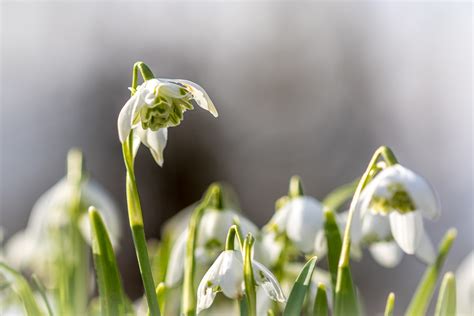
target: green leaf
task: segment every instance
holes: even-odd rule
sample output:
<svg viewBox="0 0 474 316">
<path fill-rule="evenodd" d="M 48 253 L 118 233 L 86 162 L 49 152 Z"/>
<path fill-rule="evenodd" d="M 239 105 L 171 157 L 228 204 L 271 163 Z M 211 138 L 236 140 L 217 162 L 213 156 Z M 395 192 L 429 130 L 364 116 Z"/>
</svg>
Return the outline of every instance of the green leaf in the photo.
<svg viewBox="0 0 474 316">
<path fill-rule="evenodd" d="M 338 269 L 338 281 L 336 287 L 335 299 L 334 314 L 336 316 L 343 316 L 350 315 L 355 316 L 360 314 L 360 311 L 357 298 L 356 291 L 354 287 L 351 274 L 349 264 L 345 265 L 340 265 Z"/>
<path fill-rule="evenodd" d="M 445 235 L 439 247 L 438 255 L 435 262 L 427 268 L 420 282 L 406 313 L 407 316 L 416 316 L 425 314 L 432 297 L 438 279 L 447 256 L 456 237 L 457 233 L 455 229 L 450 229 Z"/>
<path fill-rule="evenodd" d="M 47 309 L 48 313 L 49 316 L 53 316 L 53 312 L 52 309 L 51 304 L 50 304 L 46 294 L 46 291 L 43 285 L 39 279 L 36 275 L 32 275 L 32 279 L 34 283 L 44 302 Z"/>
<path fill-rule="evenodd" d="M 456 283 L 455 278 L 452 272 L 447 272 L 444 276 L 440 290 L 436 306 L 435 316 L 445 316 L 456 315 Z"/>
<path fill-rule="evenodd" d="M 338 264 L 342 246 L 342 238 L 333 212 L 329 208 L 325 212 L 325 219 L 324 228 L 326 237 L 327 247 L 327 255 L 328 265 L 331 276 L 332 285 L 332 289 L 335 290 L 336 288 Z"/>
<path fill-rule="evenodd" d="M 360 179 L 357 179 L 352 182 L 345 184 L 335 189 L 328 194 L 324 199 L 322 203 L 328 209 L 333 211 L 337 211 L 346 201 L 354 195 L 356 189 Z"/>
<path fill-rule="evenodd" d="M 320 283 L 318 286 L 313 311 L 313 316 L 329 316 L 328 307 L 326 290 L 324 284 Z"/>
<path fill-rule="evenodd" d="M 303 305 L 304 300 L 308 289 L 311 283 L 313 273 L 316 266 L 317 257 L 312 257 L 305 265 L 298 276 L 294 284 L 289 296 L 283 315 L 288 316 L 300 315 Z"/>
<path fill-rule="evenodd" d="M 387 299 L 386 306 L 384 314 L 384 316 L 393 316 L 394 307 L 395 303 L 395 296 L 393 292 L 391 293 L 390 293 Z"/>
<path fill-rule="evenodd" d="M 124 315 L 127 311 L 127 302 L 124 295 L 119 272 L 113 248 L 105 225 L 100 214 L 94 207 L 89 207 L 89 216 L 91 225 L 93 258 L 96 271 L 100 298 L 101 314 L 107 316 Z"/>
<path fill-rule="evenodd" d="M 26 315 L 31 316 L 45 315 L 35 299 L 33 292 L 25 278 L 18 272 L 3 263 L 0 263 L 0 275 L 4 277 L 6 282 L 22 301 L 26 312 Z"/>
</svg>

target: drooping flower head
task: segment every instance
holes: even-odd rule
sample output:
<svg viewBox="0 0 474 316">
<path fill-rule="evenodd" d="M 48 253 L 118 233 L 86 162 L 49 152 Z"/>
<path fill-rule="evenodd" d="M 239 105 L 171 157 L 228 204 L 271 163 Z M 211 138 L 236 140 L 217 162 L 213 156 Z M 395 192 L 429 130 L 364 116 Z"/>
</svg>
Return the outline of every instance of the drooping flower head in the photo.
<svg viewBox="0 0 474 316">
<path fill-rule="evenodd" d="M 303 195 L 301 180 L 299 177 L 293 177 L 290 181 L 290 188 L 288 196 L 280 199 L 277 206 L 277 210 L 267 226 L 270 231 L 274 231 L 278 234 L 285 234 L 292 243 L 301 251 L 305 253 L 315 253 L 319 256 L 325 255 L 325 243 L 323 227 L 324 214 L 322 204 L 314 198 L 309 196 Z"/>
<path fill-rule="evenodd" d="M 434 258 L 434 250 L 429 239 L 424 230 L 423 217 L 434 219 L 438 217 L 440 213 L 440 207 L 438 199 L 435 192 L 425 179 L 408 169 L 398 164 L 394 164 L 386 167 L 377 174 L 362 192 L 358 205 L 359 216 L 363 219 L 365 216 L 369 216 L 377 215 L 383 217 L 388 217 L 388 223 L 390 228 L 390 232 L 396 242 L 401 249 L 408 254 L 415 254 L 425 262 L 431 262 Z M 380 229 L 387 226 L 375 225 L 368 223 L 369 227 Z M 378 221 L 385 225 L 384 219 L 377 217 Z"/>
<path fill-rule="evenodd" d="M 184 112 L 194 109 L 193 102 L 202 108 L 210 112 L 214 117 L 218 116 L 217 110 L 209 97 L 203 88 L 191 81 L 179 79 L 162 79 L 154 78 L 146 65 L 138 62 L 135 66 L 146 70 L 144 77 L 145 81 L 135 89 L 131 88 L 133 94 L 123 107 L 118 118 L 118 131 L 120 140 L 123 144 L 129 136 L 133 129 L 135 138 L 134 145 L 135 152 L 141 142 L 149 148 L 154 158 L 158 165 L 162 166 L 163 162 L 163 151 L 166 145 L 167 139 L 167 128 L 179 125 L 183 118 Z"/>
</svg>

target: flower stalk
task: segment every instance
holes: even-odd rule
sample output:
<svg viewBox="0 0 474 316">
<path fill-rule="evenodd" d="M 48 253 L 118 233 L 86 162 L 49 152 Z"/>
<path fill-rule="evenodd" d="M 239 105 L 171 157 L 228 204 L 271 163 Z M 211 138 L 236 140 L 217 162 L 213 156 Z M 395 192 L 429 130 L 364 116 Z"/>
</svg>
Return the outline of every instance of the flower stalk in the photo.
<svg viewBox="0 0 474 316">
<path fill-rule="evenodd" d="M 252 263 L 252 248 L 255 241 L 254 237 L 250 234 L 248 234 L 244 242 L 244 258 L 243 267 L 244 275 L 245 293 L 248 311 L 248 316 L 257 316 L 256 290 L 256 284 L 254 276 L 253 268 Z"/>
<path fill-rule="evenodd" d="M 135 177 L 134 166 L 134 155 L 133 150 L 134 142 L 132 129 L 126 141 L 122 145 L 123 155 L 126 168 L 126 189 L 128 212 L 129 220 L 138 262 L 150 313 L 152 316 L 160 314 L 159 306 L 155 292 L 155 284 L 152 273 L 146 241 L 143 222 L 142 210 Z M 132 87 L 132 95 L 135 93 L 137 85 L 138 70 L 140 70 L 144 80 L 153 79 L 153 75 L 147 66 L 141 62 L 136 62 L 133 68 Z"/>
</svg>

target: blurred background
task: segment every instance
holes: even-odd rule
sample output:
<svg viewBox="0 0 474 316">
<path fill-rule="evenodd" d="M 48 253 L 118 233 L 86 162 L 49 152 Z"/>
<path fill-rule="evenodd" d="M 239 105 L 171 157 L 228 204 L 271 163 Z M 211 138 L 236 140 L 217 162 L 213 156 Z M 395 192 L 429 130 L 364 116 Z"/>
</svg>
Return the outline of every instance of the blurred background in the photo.
<svg viewBox="0 0 474 316">
<path fill-rule="evenodd" d="M 68 3 L 54 2 L 6 2 L 2 3 L 1 64 L 1 224 L 7 238 L 26 225 L 30 210 L 37 198 L 64 175 L 66 153 L 73 145 L 83 149 L 90 174 L 111 192 L 121 207 L 125 232 L 119 257 L 127 292 L 136 299 L 141 293 L 141 285 L 126 218 L 124 168 L 116 125 L 117 114 L 128 98 L 132 64 L 139 59 L 145 61 L 158 77 L 190 79 L 204 86 L 219 110 L 219 120 L 200 110 L 187 113 L 181 127 L 170 129 L 164 167 L 157 167 L 148 152 L 142 148 L 137 161 L 137 176 L 143 204 L 147 237 L 159 237 L 161 224 L 182 208 L 197 200 L 212 181 L 223 180 L 232 184 L 238 193 L 244 213 L 261 226 L 271 217 L 275 200 L 286 192 L 289 178 L 294 174 L 302 175 L 306 193 L 321 199 L 336 186 L 352 180 L 363 172 L 373 151 L 382 143 L 391 146 L 402 163 L 428 178 L 439 193 L 443 208 L 441 219 L 425 224 L 435 244 L 449 227 L 456 226 L 460 233 L 446 267 L 453 270 L 474 246 L 473 217 L 472 7 L 471 3 L 366 3 L 362 2 L 240 3 L 200 2 Z M 355 275 L 371 314 L 383 311 L 388 283 L 397 294 L 397 305 L 406 306 L 425 267 L 412 256 L 405 256 L 403 263 L 392 271 L 380 267 L 367 255 L 362 263 L 356 264 Z"/>
</svg>

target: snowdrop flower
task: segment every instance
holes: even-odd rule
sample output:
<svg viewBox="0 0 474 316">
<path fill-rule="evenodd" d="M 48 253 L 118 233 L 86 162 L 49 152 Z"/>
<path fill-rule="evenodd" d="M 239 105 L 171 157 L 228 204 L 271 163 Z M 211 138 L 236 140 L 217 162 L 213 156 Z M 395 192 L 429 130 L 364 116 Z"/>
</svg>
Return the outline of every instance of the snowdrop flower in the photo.
<svg viewBox="0 0 474 316">
<path fill-rule="evenodd" d="M 243 263 L 242 255 L 240 251 L 232 250 L 224 250 L 218 257 L 204 276 L 199 285 L 197 293 L 197 314 L 211 306 L 218 292 L 223 292 L 224 295 L 232 299 L 241 299 L 244 294 L 244 286 Z M 254 273 L 254 277 L 257 285 L 262 287 L 268 296 L 275 301 L 281 302 L 285 302 L 286 299 L 280 286 L 274 275 L 265 267 L 257 261 L 252 260 L 252 265 Z"/>
<path fill-rule="evenodd" d="M 470 251 L 472 252 L 466 256 L 458 268 L 456 272 L 456 282 L 457 290 L 456 288 L 457 298 L 457 312 L 461 315 L 473 315 L 474 311 L 474 251 Z"/>
<path fill-rule="evenodd" d="M 369 213 L 378 214 L 388 218 L 391 234 L 400 248 L 407 254 L 415 254 L 427 262 L 434 260 L 435 256 L 432 244 L 425 232 L 423 222 L 423 217 L 434 219 L 438 217 L 440 213 L 440 206 L 436 194 L 427 181 L 420 176 L 399 164 L 395 164 L 387 167 L 378 173 L 362 192 L 361 196 L 358 202 L 358 210 L 362 219 Z"/>
<path fill-rule="evenodd" d="M 33 207 L 26 229 L 15 234 L 7 243 L 5 247 L 6 256 L 9 263 L 18 268 L 30 268 L 36 271 L 43 268 L 44 261 L 48 256 L 43 255 L 46 253 L 55 253 L 57 239 L 51 234 L 70 222 L 69 212 L 70 201 L 72 198 L 75 190 L 73 185 L 65 178 L 61 180 L 40 197 Z M 91 237 L 89 219 L 86 209 L 88 206 L 93 205 L 99 209 L 110 234 L 111 240 L 114 246 L 118 246 L 118 242 L 121 230 L 119 216 L 116 205 L 107 192 L 98 184 L 92 180 L 86 180 L 82 182 L 81 197 L 81 205 L 84 209 L 83 213 L 80 217 L 78 222 L 79 228 L 86 242 L 91 243 Z"/>
<path fill-rule="evenodd" d="M 324 237 L 323 223 L 324 221 L 323 206 L 319 201 L 309 196 L 298 196 L 291 199 L 279 209 L 276 212 L 270 221 L 269 226 L 279 234 L 284 233 L 295 246 L 301 251 L 305 253 L 309 253 L 314 252 L 320 256 L 325 254 L 325 242 L 321 242 Z"/>
<path fill-rule="evenodd" d="M 118 118 L 118 131 L 120 140 L 123 144 L 133 129 L 134 133 L 134 153 L 138 148 L 140 142 L 149 148 L 151 153 L 158 165 L 162 166 L 163 162 L 163 151 L 166 145 L 167 139 L 167 128 L 179 125 L 183 119 L 183 115 L 185 111 L 193 109 L 192 100 L 202 108 L 210 112 L 214 117 L 218 116 L 217 110 L 207 94 L 202 87 L 190 81 L 178 79 L 158 79 L 154 78 L 146 81 L 137 88 L 133 96 L 126 102 L 121 111 Z"/>
<path fill-rule="evenodd" d="M 196 253 L 197 260 L 205 264 L 213 261 L 224 246 L 229 228 L 238 221 L 242 234 L 246 235 L 247 233 L 258 234 L 258 229 L 253 223 L 236 211 L 231 209 L 217 210 L 219 209 L 207 209 L 201 220 L 198 235 Z M 171 253 L 169 263 L 169 269 L 166 276 L 166 284 L 171 287 L 176 285 L 182 278 L 184 270 L 184 260 L 186 249 L 186 244 L 188 237 L 188 230 L 186 229 L 180 235 L 174 244 Z"/>
</svg>

